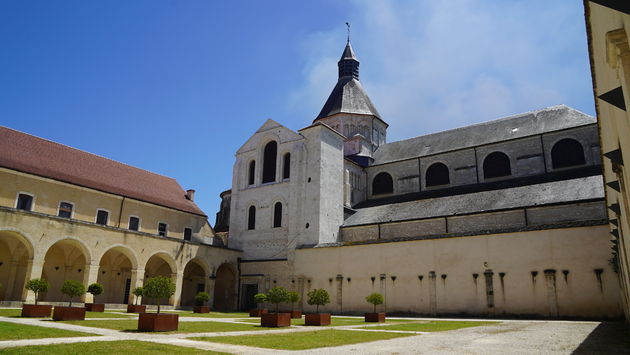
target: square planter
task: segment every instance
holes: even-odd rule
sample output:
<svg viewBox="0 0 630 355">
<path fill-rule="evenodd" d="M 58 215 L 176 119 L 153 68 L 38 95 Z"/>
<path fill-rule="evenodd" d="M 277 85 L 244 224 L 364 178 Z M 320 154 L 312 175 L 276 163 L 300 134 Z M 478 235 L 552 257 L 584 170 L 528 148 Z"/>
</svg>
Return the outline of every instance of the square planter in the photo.
<svg viewBox="0 0 630 355">
<path fill-rule="evenodd" d="M 85 314 L 86 310 L 85 307 L 67 307 L 55 306 L 53 312 L 53 320 L 57 321 L 80 320 L 85 320 Z"/>
<path fill-rule="evenodd" d="M 291 313 L 263 313 L 261 319 L 261 326 L 266 327 L 285 327 L 290 326 L 291 322 Z"/>
<path fill-rule="evenodd" d="M 98 304 L 90 303 L 86 303 L 85 306 L 86 311 L 95 312 L 104 312 L 105 308 L 105 304 Z"/>
<path fill-rule="evenodd" d="M 380 312 L 376 313 L 365 313 L 365 322 L 385 322 L 386 314 L 383 312 Z"/>
<path fill-rule="evenodd" d="M 290 314 L 291 314 L 291 318 L 294 319 L 301 319 L 302 317 L 302 312 L 300 311 L 291 311 Z"/>
<path fill-rule="evenodd" d="M 306 314 L 305 319 L 305 325 L 318 326 L 323 326 L 330 325 L 331 323 L 331 315 L 328 313 L 318 313 L 314 314 Z"/>
<path fill-rule="evenodd" d="M 144 313 L 146 310 L 146 306 L 144 305 L 133 305 L 129 304 L 127 307 L 127 313 Z"/>
<path fill-rule="evenodd" d="M 143 331 L 173 331 L 178 329 L 178 314 L 152 313 L 140 313 L 138 323 L 138 330 Z"/>
<path fill-rule="evenodd" d="M 263 313 L 264 314 L 266 314 L 268 312 L 267 309 L 252 309 L 251 311 L 250 309 L 249 316 L 252 317 L 261 317 Z"/>
<path fill-rule="evenodd" d="M 22 308 L 21 317 L 50 317 L 52 310 L 52 305 L 41 305 L 27 304 L 23 304 Z"/>
<path fill-rule="evenodd" d="M 210 307 L 208 306 L 194 306 L 193 311 L 193 313 L 210 313 Z"/>
</svg>

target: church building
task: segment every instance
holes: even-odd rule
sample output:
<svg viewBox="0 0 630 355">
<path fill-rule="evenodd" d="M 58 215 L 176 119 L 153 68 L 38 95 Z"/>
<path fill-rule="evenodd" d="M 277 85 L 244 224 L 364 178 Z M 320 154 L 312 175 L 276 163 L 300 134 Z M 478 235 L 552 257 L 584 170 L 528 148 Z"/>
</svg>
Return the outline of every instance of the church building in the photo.
<svg viewBox="0 0 630 355">
<path fill-rule="evenodd" d="M 338 81 L 311 125 L 295 131 L 269 119 L 237 150 L 231 190 L 224 191 L 216 228 L 227 233 L 229 246 L 243 251 L 240 269 L 239 308 L 253 308 L 253 295 L 275 286 L 284 286 L 301 294 L 300 306 L 307 312 L 311 309 L 304 300 L 309 289 L 324 288 L 331 294 L 331 303 L 324 308 L 339 313 L 362 313 L 371 307 L 364 298 L 373 291 L 385 295 L 383 309 L 390 313 L 440 315 L 507 316 L 563 318 L 616 318 L 622 315 L 618 277 L 611 256 L 607 209 L 604 197 L 598 129 L 596 119 L 562 104 L 487 122 L 394 142 L 387 142 L 388 123 L 370 99 L 360 82 L 359 61 L 348 41 L 338 63 Z"/>
</svg>

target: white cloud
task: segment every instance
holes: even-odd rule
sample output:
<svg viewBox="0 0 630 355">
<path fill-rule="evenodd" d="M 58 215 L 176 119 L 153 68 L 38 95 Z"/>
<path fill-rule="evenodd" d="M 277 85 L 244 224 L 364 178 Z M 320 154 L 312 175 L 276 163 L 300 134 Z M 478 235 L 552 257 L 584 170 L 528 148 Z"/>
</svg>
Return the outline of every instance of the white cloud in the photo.
<svg viewBox="0 0 630 355">
<path fill-rule="evenodd" d="M 483 2 L 463 0 L 441 1 L 357 1 L 352 8 L 353 45 L 361 63 L 361 79 L 368 93 L 386 121 L 390 123 L 389 138 L 395 140 L 487 120 L 562 103 L 570 105 L 581 97 L 590 95 L 588 72 L 584 73 L 586 51 L 580 5 L 557 2 Z M 336 79 L 336 63 L 344 45 L 345 33 L 341 23 L 339 28 L 313 34 L 304 40 L 302 51 L 305 59 L 304 81 L 291 98 L 291 110 L 300 115 L 313 116 L 319 112 Z"/>
</svg>

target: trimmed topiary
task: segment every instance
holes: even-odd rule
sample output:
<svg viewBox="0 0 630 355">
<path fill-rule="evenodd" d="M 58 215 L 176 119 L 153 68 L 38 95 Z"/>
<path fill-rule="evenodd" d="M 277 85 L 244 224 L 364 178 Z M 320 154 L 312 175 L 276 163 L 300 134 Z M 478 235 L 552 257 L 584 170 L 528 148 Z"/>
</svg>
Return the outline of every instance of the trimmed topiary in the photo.
<svg viewBox="0 0 630 355">
<path fill-rule="evenodd" d="M 101 295 L 104 291 L 104 286 L 98 283 L 93 283 L 89 285 L 86 291 L 94 296 L 96 296 Z"/>
<path fill-rule="evenodd" d="M 330 303 L 330 297 L 328 292 L 324 289 L 314 289 L 310 291 L 307 293 L 308 299 L 307 303 L 310 305 L 316 305 L 316 313 L 319 313 L 319 306 L 323 306 L 329 303 Z"/>
<path fill-rule="evenodd" d="M 267 301 L 273 304 L 275 304 L 276 308 L 276 313 L 279 313 L 279 304 L 288 301 L 289 293 L 284 287 L 278 286 L 269 290 L 267 294 Z"/>
<path fill-rule="evenodd" d="M 254 295 L 254 300 L 258 306 L 267 302 L 267 295 L 263 293 L 259 293 Z"/>
<path fill-rule="evenodd" d="M 74 297 L 80 296 L 86 293 L 85 286 L 81 282 L 74 280 L 65 280 L 61 288 L 61 292 L 66 295 L 70 297 L 69 307 L 72 307 L 72 301 Z"/>
<path fill-rule="evenodd" d="M 172 279 L 168 277 L 160 276 L 155 276 L 157 277 L 149 278 L 145 283 L 143 289 L 143 296 L 145 296 L 156 299 L 157 307 L 157 313 L 160 313 L 160 302 L 162 298 L 168 298 L 175 293 L 175 285 Z"/>
<path fill-rule="evenodd" d="M 287 300 L 290 304 L 291 303 L 292 308 L 292 312 L 294 310 L 294 306 L 299 300 L 299 295 L 297 292 L 291 291 L 289 293 L 288 291 L 288 296 Z"/>
<path fill-rule="evenodd" d="M 48 282 L 44 279 L 38 278 L 34 279 L 32 279 L 28 281 L 25 285 L 26 289 L 31 291 L 34 292 L 35 296 L 35 305 L 37 305 L 39 296 L 39 294 L 43 292 L 47 292 L 49 286 Z"/>
<path fill-rule="evenodd" d="M 374 313 L 376 313 L 376 306 L 384 303 L 384 296 L 379 293 L 373 293 L 366 297 L 366 301 L 369 303 L 373 304 L 374 308 Z"/>
<path fill-rule="evenodd" d="M 134 301 L 134 305 L 136 305 L 139 298 L 139 297 L 143 296 L 143 287 L 136 287 L 138 288 L 134 289 L 133 293 L 135 297 Z"/>
<path fill-rule="evenodd" d="M 208 293 L 206 292 L 200 292 L 195 296 L 195 300 L 198 306 L 201 306 L 208 301 L 209 301 L 210 297 Z"/>
</svg>

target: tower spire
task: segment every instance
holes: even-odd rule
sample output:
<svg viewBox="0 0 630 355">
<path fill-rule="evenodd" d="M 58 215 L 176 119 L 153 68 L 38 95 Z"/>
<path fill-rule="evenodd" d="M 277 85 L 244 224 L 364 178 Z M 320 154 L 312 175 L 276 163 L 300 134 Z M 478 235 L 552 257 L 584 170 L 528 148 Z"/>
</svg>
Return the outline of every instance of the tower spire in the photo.
<svg viewBox="0 0 630 355">
<path fill-rule="evenodd" d="M 350 42 L 350 26 L 349 22 L 345 22 L 345 23 L 347 27 L 347 44 L 351 43 Z"/>
<path fill-rule="evenodd" d="M 355 55 L 350 42 L 350 26 L 349 22 L 346 22 L 347 30 L 347 42 L 341 57 L 338 63 L 339 74 L 339 78 L 348 76 L 358 80 L 359 78 L 359 62 Z"/>
</svg>

